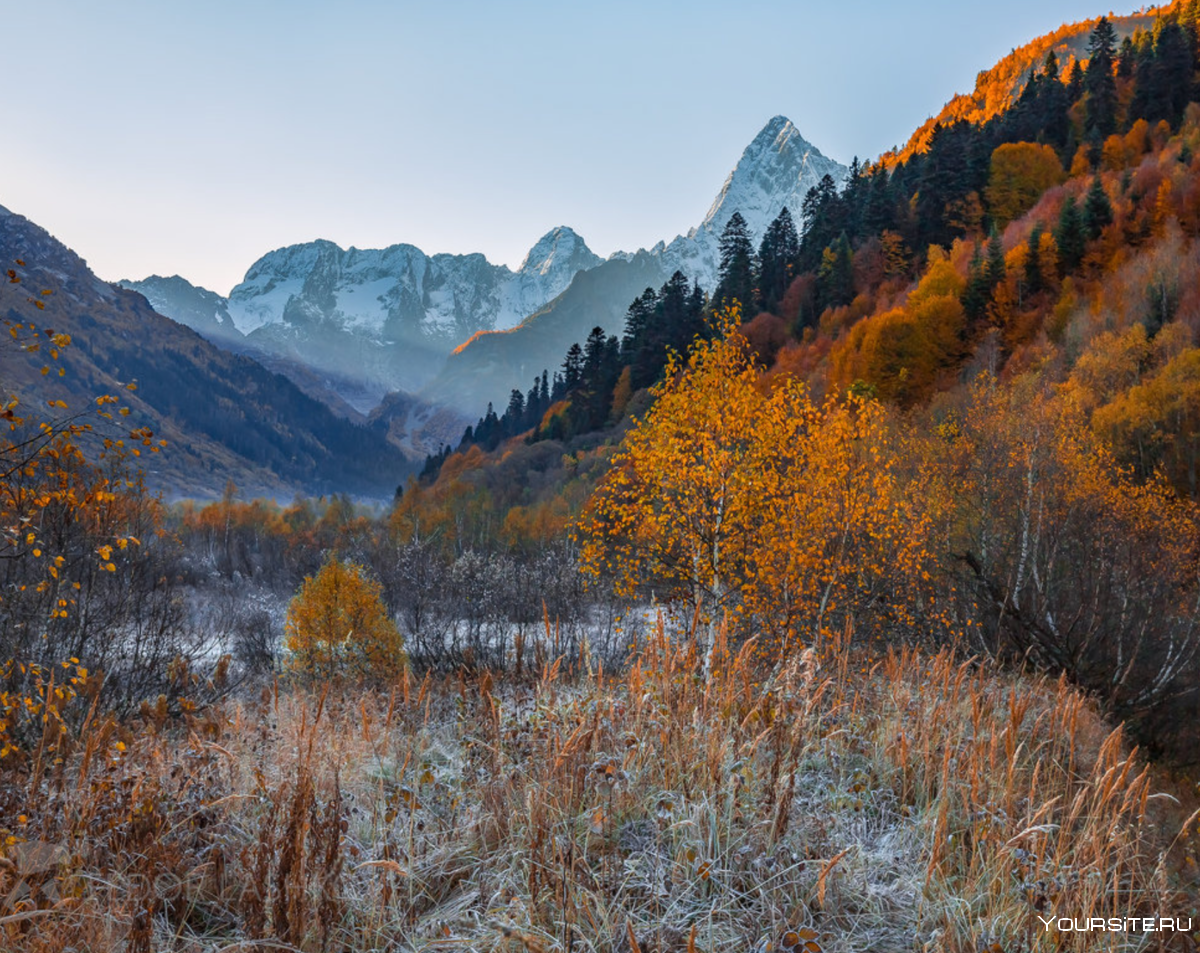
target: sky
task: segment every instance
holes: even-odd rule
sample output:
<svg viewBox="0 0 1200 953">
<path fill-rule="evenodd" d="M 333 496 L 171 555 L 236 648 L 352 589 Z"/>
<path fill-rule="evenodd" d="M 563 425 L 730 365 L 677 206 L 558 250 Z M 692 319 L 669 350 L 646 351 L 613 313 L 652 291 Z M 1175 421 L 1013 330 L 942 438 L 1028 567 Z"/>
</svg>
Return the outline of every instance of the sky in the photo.
<svg viewBox="0 0 1200 953">
<path fill-rule="evenodd" d="M 205 0 L 106 0 L 0 0 L 6 37 L 0 145 L 0 204 L 46 227 L 108 280 L 177 274 L 225 295 L 260 255 L 280 246 L 321 238 L 366 249 L 407 242 L 429 252 L 478 253 L 515 268 L 539 237 L 557 225 L 570 225 L 600 254 L 651 246 L 697 225 L 743 149 L 772 116 L 783 113 L 821 151 L 845 163 L 902 144 L 915 127 L 1012 48 L 1060 25 L 1108 12 L 1089 0 L 1010 0 L 1006 3 L 770 0 L 659 2 L 404 0 Z"/>
</svg>

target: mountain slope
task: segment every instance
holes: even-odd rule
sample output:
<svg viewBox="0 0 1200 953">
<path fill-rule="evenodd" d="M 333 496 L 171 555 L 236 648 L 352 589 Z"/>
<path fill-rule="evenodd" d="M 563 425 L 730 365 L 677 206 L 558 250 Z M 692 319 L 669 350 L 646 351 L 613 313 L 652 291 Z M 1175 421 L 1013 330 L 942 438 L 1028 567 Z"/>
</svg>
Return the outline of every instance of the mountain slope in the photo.
<svg viewBox="0 0 1200 953">
<path fill-rule="evenodd" d="M 665 279 L 662 260 L 643 251 L 628 260 L 613 259 L 596 268 L 578 274 L 564 293 L 512 330 L 477 334 L 447 357 L 445 367 L 420 395 L 430 403 L 454 407 L 467 414 L 482 410 L 490 400 L 502 410 L 513 388 L 528 389 L 533 379 L 547 369 L 558 369 L 569 346 L 586 338 L 590 330 L 597 325 L 610 334 L 620 334 L 630 301 L 648 287 L 658 287 Z"/>
<path fill-rule="evenodd" d="M 130 395 L 131 424 L 147 426 L 169 441 L 168 450 L 147 463 L 149 484 L 174 496 L 216 496 L 231 478 L 248 493 L 343 492 L 387 498 L 411 466 L 380 432 L 339 419 L 326 406 L 302 393 L 294 384 L 246 357 L 225 352 L 191 330 L 155 312 L 144 296 L 98 280 L 81 258 L 31 221 L 0 207 L 0 256 L 26 261 L 26 286 L 51 289 L 44 312 L 35 312 L 37 324 L 70 334 L 74 343 L 62 353 L 65 378 L 43 377 L 32 361 L 6 360 L 5 383 L 28 403 L 63 398 L 73 408 L 86 406 L 97 394 L 118 391 L 122 382 L 137 381 L 139 390 Z M 23 293 L 8 293 L 1 307 L 10 317 L 29 319 Z"/>
<path fill-rule="evenodd" d="M 960 120 L 980 124 L 1003 113 L 1014 103 L 1033 70 L 1041 67 L 1048 53 L 1054 51 L 1059 62 L 1061 77 L 1066 78 L 1071 63 L 1087 60 L 1088 37 L 1100 18 L 1067 24 L 1014 50 L 989 69 L 978 72 L 974 90 L 969 94 L 957 94 L 937 113 L 917 128 L 899 153 L 890 152 L 880 158 L 891 167 L 926 148 L 935 126 L 939 124 L 945 126 Z M 1126 16 L 1108 16 L 1119 40 L 1131 35 L 1138 29 L 1153 29 L 1157 13 L 1137 13 Z"/>
</svg>

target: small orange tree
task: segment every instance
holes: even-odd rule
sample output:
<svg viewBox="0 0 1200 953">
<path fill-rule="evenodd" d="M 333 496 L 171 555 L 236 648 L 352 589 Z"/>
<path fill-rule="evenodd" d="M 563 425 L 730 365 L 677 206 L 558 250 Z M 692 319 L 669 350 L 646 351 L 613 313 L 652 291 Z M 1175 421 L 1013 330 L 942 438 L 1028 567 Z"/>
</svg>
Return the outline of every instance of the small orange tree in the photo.
<svg viewBox="0 0 1200 953">
<path fill-rule="evenodd" d="M 285 647 L 291 655 L 291 665 L 297 672 L 314 677 L 390 678 L 399 675 L 407 664 L 402 637 L 383 604 L 379 583 L 366 577 L 362 567 L 352 562 L 344 562 L 331 554 L 315 576 L 307 577 L 289 606 L 285 628 Z"/>
</svg>

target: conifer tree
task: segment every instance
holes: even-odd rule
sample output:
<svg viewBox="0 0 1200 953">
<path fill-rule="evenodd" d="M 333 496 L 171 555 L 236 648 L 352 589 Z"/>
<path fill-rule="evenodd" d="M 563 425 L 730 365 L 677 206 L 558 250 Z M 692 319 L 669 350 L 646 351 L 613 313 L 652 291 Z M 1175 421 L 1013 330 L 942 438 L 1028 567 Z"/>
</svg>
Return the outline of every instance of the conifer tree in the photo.
<svg viewBox="0 0 1200 953">
<path fill-rule="evenodd" d="M 1136 91 L 1129 109 L 1132 115 L 1152 123 L 1165 119 L 1172 126 L 1177 126 L 1192 94 L 1193 54 L 1194 42 L 1185 28 L 1171 20 L 1162 20 L 1155 28 L 1152 43 L 1147 43 L 1146 55 L 1138 58 L 1136 68 Z"/>
<path fill-rule="evenodd" d="M 1085 249 L 1086 237 L 1084 231 L 1083 219 L 1074 196 L 1068 195 L 1065 199 L 1054 235 L 1058 250 L 1059 260 L 1064 274 L 1074 271 L 1081 263 Z"/>
<path fill-rule="evenodd" d="M 1089 62 L 1084 79 L 1084 88 L 1088 95 L 1086 129 L 1090 135 L 1103 139 L 1115 131 L 1116 121 L 1117 94 L 1114 73 L 1114 59 L 1116 51 L 1116 37 L 1114 29 L 1106 17 L 1101 17 L 1091 34 L 1088 42 Z"/>
<path fill-rule="evenodd" d="M 576 341 L 568 350 L 563 365 L 563 391 L 569 391 L 579 382 L 583 371 L 583 351 L 580 345 Z"/>
<path fill-rule="evenodd" d="M 998 228 L 993 224 L 988 241 L 988 259 L 986 272 L 989 291 L 1005 280 L 1006 274 L 1006 269 L 1003 245 Z"/>
<path fill-rule="evenodd" d="M 759 305 L 763 311 L 774 312 L 791 281 L 795 260 L 799 252 L 799 239 L 789 209 L 785 206 L 768 227 L 763 237 L 759 252 L 760 271 L 759 286 Z"/>
<path fill-rule="evenodd" d="M 1040 258 L 1040 243 L 1044 228 L 1040 222 L 1035 224 L 1028 240 L 1029 250 L 1026 257 L 1024 268 L 1024 282 L 1026 291 L 1031 295 L 1037 294 L 1043 287 Z"/>
<path fill-rule="evenodd" d="M 844 226 L 844 212 L 836 184 L 832 177 L 827 174 L 822 177 L 817 186 L 810 188 L 802 204 L 801 215 L 803 232 L 801 238 L 801 250 L 798 260 L 799 270 L 816 270 L 821 264 L 824 249 L 835 241 Z"/>
<path fill-rule="evenodd" d="M 1098 175 L 1094 177 L 1085 199 L 1082 218 L 1082 229 L 1086 240 L 1093 240 L 1099 236 L 1103 229 L 1113 221 L 1112 206 Z"/>
<path fill-rule="evenodd" d="M 627 311 L 622 341 L 622 358 L 626 364 L 636 364 L 639 350 L 649 333 L 655 307 L 657 303 L 657 296 L 653 288 L 647 287 L 643 293 L 634 299 Z"/>
<path fill-rule="evenodd" d="M 755 271 L 754 251 L 747 223 L 738 211 L 734 211 L 719 240 L 720 259 L 718 288 L 715 297 L 720 306 L 726 307 L 736 301 L 742 304 L 744 308 L 750 307 L 754 301 Z"/>
<path fill-rule="evenodd" d="M 829 307 L 836 307 L 848 304 L 853 300 L 855 293 L 853 263 L 853 252 L 847 235 L 844 231 L 832 246 L 825 249 L 821 266 L 817 274 L 817 305 L 819 312 Z"/>
<path fill-rule="evenodd" d="M 990 284 L 987 264 L 981 252 L 981 243 L 976 243 L 968 269 L 968 280 L 962 296 L 962 303 L 965 315 L 971 323 L 978 322 L 984 315 L 990 299 L 991 284 Z"/>
<path fill-rule="evenodd" d="M 1066 144 L 1070 127 L 1068 112 L 1069 105 L 1067 88 L 1060 79 L 1058 60 L 1052 48 L 1047 54 L 1043 68 L 1044 80 L 1041 87 L 1038 106 L 1039 121 L 1045 141 L 1053 145 L 1061 152 Z"/>
<path fill-rule="evenodd" d="M 519 389 L 515 388 L 511 390 L 509 403 L 504 415 L 508 424 L 512 429 L 509 434 L 515 433 L 523 419 L 525 410 L 525 397 Z"/>
</svg>

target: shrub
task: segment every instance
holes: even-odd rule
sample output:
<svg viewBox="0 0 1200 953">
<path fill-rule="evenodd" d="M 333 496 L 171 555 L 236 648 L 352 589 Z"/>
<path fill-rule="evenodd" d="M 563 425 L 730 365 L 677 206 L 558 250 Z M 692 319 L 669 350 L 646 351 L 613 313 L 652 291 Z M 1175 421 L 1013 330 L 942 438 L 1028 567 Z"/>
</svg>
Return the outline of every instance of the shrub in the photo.
<svg viewBox="0 0 1200 953">
<path fill-rule="evenodd" d="M 290 665 L 299 673 L 316 678 L 392 678 L 401 673 L 406 665 L 402 637 L 383 604 L 379 584 L 366 577 L 362 567 L 352 562 L 343 562 L 332 554 L 314 577 L 307 577 L 289 606 L 285 628 L 285 646 L 290 655 Z"/>
</svg>

